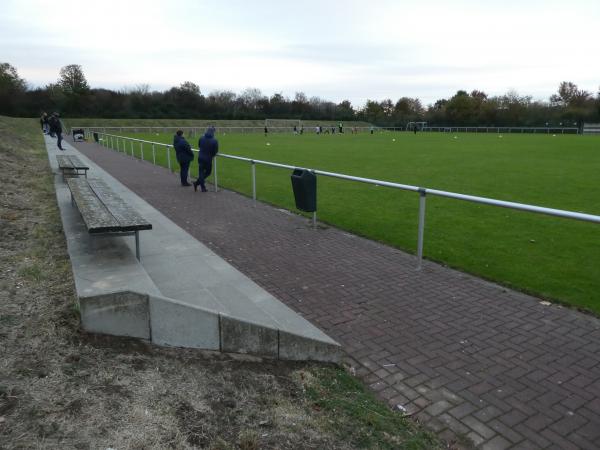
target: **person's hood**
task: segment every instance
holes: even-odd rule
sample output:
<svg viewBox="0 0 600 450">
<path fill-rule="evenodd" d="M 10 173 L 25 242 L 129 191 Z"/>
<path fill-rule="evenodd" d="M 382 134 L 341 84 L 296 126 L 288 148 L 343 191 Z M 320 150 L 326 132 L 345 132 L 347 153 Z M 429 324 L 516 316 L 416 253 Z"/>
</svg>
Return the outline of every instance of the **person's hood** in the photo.
<svg viewBox="0 0 600 450">
<path fill-rule="evenodd" d="M 204 136 L 207 138 L 213 138 L 214 136 L 215 131 L 214 127 L 209 127 L 206 131 Z"/>
</svg>

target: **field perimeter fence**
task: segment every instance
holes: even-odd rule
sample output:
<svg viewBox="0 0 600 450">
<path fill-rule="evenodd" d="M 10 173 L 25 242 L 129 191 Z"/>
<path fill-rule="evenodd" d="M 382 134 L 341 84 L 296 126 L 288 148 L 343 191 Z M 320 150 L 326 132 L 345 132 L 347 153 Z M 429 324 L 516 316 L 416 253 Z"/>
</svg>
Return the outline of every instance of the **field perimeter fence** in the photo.
<svg viewBox="0 0 600 450">
<path fill-rule="evenodd" d="M 502 127 L 478 126 L 427 126 L 418 128 L 419 132 L 477 133 L 505 133 L 510 134 L 514 133 L 529 134 L 580 134 L 579 128 L 575 127 L 516 127 L 506 126 Z M 93 132 L 107 133 L 111 131 L 116 132 L 147 133 L 173 133 L 181 128 L 189 137 L 200 137 L 206 130 L 206 126 L 191 127 L 155 126 L 100 126 L 98 127 L 72 127 L 71 131 L 78 129 L 84 129 L 88 135 Z M 360 132 L 382 131 L 413 132 L 405 127 L 353 126 L 344 126 L 345 133 Z M 220 126 L 216 127 L 219 133 L 263 133 L 265 126 Z M 291 133 L 295 131 L 293 125 L 287 126 L 268 126 L 268 133 Z M 296 132 L 314 133 L 316 126 L 311 124 L 303 127 L 296 125 Z M 328 124 L 321 127 L 323 132 L 330 132 L 339 133 L 338 127 Z"/>
<path fill-rule="evenodd" d="M 316 175 L 386 187 L 415 193 L 419 195 L 418 225 L 417 234 L 417 269 L 421 268 L 423 256 L 426 202 L 427 196 L 436 196 L 522 211 L 600 224 L 600 216 L 583 213 L 550 208 L 458 193 L 361 177 L 278 163 L 219 153 L 214 161 L 214 191 L 218 192 L 218 180 L 217 159 L 223 158 L 247 162 L 250 166 L 250 174 L 252 185 L 252 195 L 254 203 L 257 199 L 256 180 L 256 165 L 262 165 L 270 167 L 293 170 L 307 170 Z M 136 157 L 136 146 L 139 151 L 139 159 L 151 161 L 156 164 L 157 151 L 164 151 L 166 155 L 167 166 L 172 172 L 175 165 L 172 161 L 173 145 L 100 132 L 89 131 L 90 137 L 98 138 L 98 142 L 104 146 Z M 144 144 L 151 146 L 151 160 L 144 152 Z M 316 212 L 313 212 L 313 225 L 316 225 Z M 197 148 L 192 151 L 198 152 Z"/>
<path fill-rule="evenodd" d="M 86 136 L 94 132 L 102 133 L 106 133 L 111 131 L 116 132 L 143 133 L 151 134 L 156 133 L 173 133 L 178 130 L 183 130 L 189 137 L 200 137 L 206 130 L 207 126 L 195 127 L 188 127 L 184 126 L 180 127 L 168 126 L 126 126 L 124 127 L 112 126 L 100 127 L 71 127 L 71 133 L 75 130 L 81 129 L 85 130 Z M 217 133 L 264 133 L 265 126 L 216 126 Z M 269 133 L 294 133 L 294 126 L 269 126 L 267 127 Z M 345 132 L 349 133 L 353 130 L 362 132 L 366 132 L 370 130 L 371 126 L 348 126 L 344 128 Z M 296 132 L 314 133 L 316 126 L 310 125 L 300 126 L 296 125 Z M 322 132 L 329 132 L 333 130 L 337 133 L 339 127 L 328 124 L 322 126 Z M 388 128 L 374 127 L 377 130 L 383 130 Z M 393 130 L 404 131 L 401 127 Z"/>
</svg>

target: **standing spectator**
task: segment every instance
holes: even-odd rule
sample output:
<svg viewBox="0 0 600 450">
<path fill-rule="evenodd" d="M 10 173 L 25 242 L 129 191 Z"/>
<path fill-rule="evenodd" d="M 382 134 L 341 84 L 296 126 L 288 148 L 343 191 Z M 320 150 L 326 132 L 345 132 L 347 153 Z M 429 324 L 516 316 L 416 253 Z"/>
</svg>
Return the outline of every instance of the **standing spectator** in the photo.
<svg viewBox="0 0 600 450">
<path fill-rule="evenodd" d="M 55 111 L 49 119 L 50 133 L 52 137 L 56 134 L 57 140 L 57 145 L 59 149 L 63 151 L 66 150 L 62 146 L 62 133 L 63 129 L 59 114 Z"/>
<path fill-rule="evenodd" d="M 193 183 L 195 192 L 198 186 L 200 184 L 202 192 L 206 192 L 205 179 L 211 174 L 212 168 L 212 161 L 218 152 L 218 142 L 214 135 L 215 130 L 213 127 L 209 127 L 204 134 L 199 140 L 199 153 L 198 157 L 199 173 L 197 181 Z"/>
<path fill-rule="evenodd" d="M 300 129 L 300 135 L 302 135 L 304 131 L 304 129 L 303 124 Z"/>
<path fill-rule="evenodd" d="M 294 125 L 293 130 L 293 134 L 296 135 L 297 133 L 297 127 L 298 126 Z"/>
<path fill-rule="evenodd" d="M 43 121 L 43 129 L 45 134 L 49 134 L 49 119 L 47 113 L 44 112 L 42 117 Z"/>
<path fill-rule="evenodd" d="M 47 113 L 43 112 L 40 118 L 40 122 L 41 128 L 44 134 L 46 133 L 45 126 L 46 114 Z"/>
<path fill-rule="evenodd" d="M 50 136 L 54 138 L 55 136 L 54 128 L 55 118 L 54 113 L 50 115 L 48 119 L 48 132 Z"/>
<path fill-rule="evenodd" d="M 264 130 L 265 138 L 268 134 L 268 129 L 266 125 L 264 128 Z"/>
<path fill-rule="evenodd" d="M 182 186 L 192 186 L 188 181 L 189 166 L 194 157 L 190 144 L 187 141 L 183 136 L 183 130 L 177 130 L 176 135 L 175 133 L 173 144 L 176 154 L 176 158 L 180 166 L 180 178 Z"/>
<path fill-rule="evenodd" d="M 341 122 L 339 122 L 339 133 L 343 133 L 343 123 Z"/>
<path fill-rule="evenodd" d="M 414 133 L 416 136 L 418 129 L 418 128 L 416 124 L 415 124 L 413 128 Z"/>
</svg>

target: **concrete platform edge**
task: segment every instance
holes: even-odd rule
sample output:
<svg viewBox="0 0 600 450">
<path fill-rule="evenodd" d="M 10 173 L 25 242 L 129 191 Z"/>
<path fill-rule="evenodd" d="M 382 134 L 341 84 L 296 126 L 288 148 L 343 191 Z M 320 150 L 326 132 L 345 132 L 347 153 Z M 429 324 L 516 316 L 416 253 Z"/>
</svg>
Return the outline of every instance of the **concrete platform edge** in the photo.
<svg viewBox="0 0 600 450">
<path fill-rule="evenodd" d="M 246 353 L 270 358 L 288 360 L 310 360 L 328 362 L 339 362 L 341 355 L 341 347 L 332 340 L 323 341 L 298 335 L 243 319 L 169 298 L 132 291 L 119 291 L 88 297 L 79 296 L 82 328 L 88 332 L 111 335 L 141 338 L 162 346 L 194 348 L 235 353 Z"/>
</svg>

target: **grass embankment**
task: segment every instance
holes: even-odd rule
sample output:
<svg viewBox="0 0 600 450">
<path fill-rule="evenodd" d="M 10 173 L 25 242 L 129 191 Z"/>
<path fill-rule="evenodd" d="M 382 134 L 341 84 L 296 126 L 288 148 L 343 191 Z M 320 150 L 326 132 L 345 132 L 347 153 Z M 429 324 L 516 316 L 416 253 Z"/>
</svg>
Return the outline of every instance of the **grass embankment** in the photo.
<svg viewBox="0 0 600 450">
<path fill-rule="evenodd" d="M 420 449 L 441 448 L 440 442 L 408 420 L 379 402 L 357 381 L 341 368 L 314 364 L 287 363 L 240 356 L 181 349 L 160 348 L 135 340 L 89 335 L 80 331 L 72 275 L 44 144 L 36 120 L 0 118 L 0 355 L 0 447 L 12 448 L 211 448 L 215 449 L 302 448 L 395 448 Z"/>
<path fill-rule="evenodd" d="M 227 133 L 219 136 L 221 152 L 229 154 L 462 193 L 560 209 L 600 214 L 600 186 L 597 182 L 597 168 L 600 164 L 600 140 L 593 136 L 560 135 L 484 134 L 457 134 L 439 133 L 399 133 L 315 135 L 311 133 L 295 136 L 291 134 L 245 135 Z M 600 313 L 600 244 L 598 225 L 430 196 L 427 200 L 425 243 L 424 253 L 426 257 L 523 291 Z M 319 177 L 318 214 L 321 220 L 362 235 L 414 252 L 417 248 L 418 194 L 381 187 Z M 288 171 L 257 166 L 258 199 L 291 209 L 294 207 Z M 251 196 L 250 167 L 248 163 L 219 158 L 218 163 L 219 184 Z M 172 143 L 171 134 L 131 134 L 145 140 Z M 157 149 L 158 163 L 166 166 L 165 149 Z M 146 159 L 151 155 L 151 146 L 143 146 Z M 134 148 L 136 156 L 140 156 L 139 143 Z"/>
</svg>

